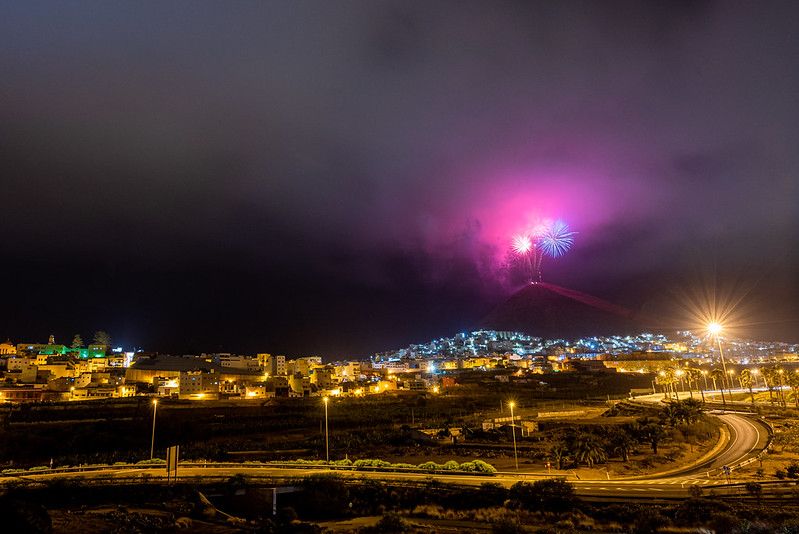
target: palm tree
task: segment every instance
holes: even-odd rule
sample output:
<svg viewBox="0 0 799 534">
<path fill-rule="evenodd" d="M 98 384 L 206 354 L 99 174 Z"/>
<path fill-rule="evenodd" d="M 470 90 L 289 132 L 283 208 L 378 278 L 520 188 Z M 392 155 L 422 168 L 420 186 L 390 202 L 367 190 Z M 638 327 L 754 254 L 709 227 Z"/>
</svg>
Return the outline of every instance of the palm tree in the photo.
<svg viewBox="0 0 799 534">
<path fill-rule="evenodd" d="M 772 366 L 764 369 L 764 376 L 768 378 L 768 386 L 771 395 L 771 389 L 777 385 L 777 394 L 776 396 L 779 403 L 784 407 L 785 405 L 784 395 L 782 390 L 784 370 L 778 366 Z"/>
<path fill-rule="evenodd" d="M 766 367 L 762 369 L 762 374 L 764 382 L 769 394 L 770 403 L 772 404 L 774 403 L 773 392 L 772 390 L 774 382 L 773 377 L 773 373 L 771 368 Z"/>
<path fill-rule="evenodd" d="M 660 441 L 665 437 L 666 433 L 663 427 L 658 423 L 649 421 L 648 419 L 644 419 L 639 422 L 636 432 L 639 440 L 648 442 L 650 445 L 654 454 L 657 454 Z"/>
<path fill-rule="evenodd" d="M 636 446 L 636 440 L 631 435 L 628 428 L 623 428 L 618 431 L 613 433 L 610 443 L 613 451 L 621 456 L 623 462 L 629 462 L 629 452 Z"/>
<path fill-rule="evenodd" d="M 791 389 L 795 402 L 797 408 L 799 408 L 799 370 L 796 371 L 787 375 L 787 382 Z"/>
<path fill-rule="evenodd" d="M 705 401 L 704 396 L 704 392 L 700 380 L 702 376 L 700 369 L 696 368 L 687 368 L 686 372 L 689 378 L 689 391 L 691 391 L 690 386 L 691 381 L 693 381 L 695 386 L 697 386 L 701 394 L 703 404 Z M 693 398 L 692 392 L 691 397 Z"/>
<path fill-rule="evenodd" d="M 663 386 L 664 390 L 664 398 L 667 398 L 666 391 L 668 390 L 669 394 L 668 397 L 672 397 L 672 392 L 674 389 L 674 385 L 677 381 L 674 369 L 669 368 L 660 371 L 657 378 L 657 382 Z M 674 395 L 676 396 L 676 391 L 674 391 Z"/>
<path fill-rule="evenodd" d="M 569 450 L 567 446 L 561 442 L 557 442 L 549 451 L 552 458 L 556 463 L 558 470 L 562 470 L 563 466 L 563 461 L 567 458 L 569 454 Z"/>
<path fill-rule="evenodd" d="M 686 399 L 681 401 L 673 401 L 663 408 L 662 414 L 663 418 L 668 420 L 671 426 L 676 426 L 681 423 L 690 424 L 694 423 L 701 417 L 702 409 L 702 403 L 694 399 Z"/>
<path fill-rule="evenodd" d="M 784 408 L 787 407 L 783 388 L 784 382 L 784 378 L 785 370 L 781 367 L 777 366 L 776 373 L 778 378 L 779 386 L 779 392 L 781 400 L 782 405 Z"/>
<path fill-rule="evenodd" d="M 722 386 L 721 391 L 723 405 L 726 409 L 726 401 L 724 393 L 724 386 L 725 374 L 722 369 L 716 368 L 711 371 L 711 377 L 713 380 L 714 385 L 714 389 L 716 389 L 716 384 L 717 378 L 721 382 Z"/>
<path fill-rule="evenodd" d="M 595 463 L 604 462 L 607 458 L 604 445 L 592 434 L 585 433 L 577 436 L 572 445 L 572 451 L 578 463 L 585 462 L 590 469 Z"/>
<path fill-rule="evenodd" d="M 741 372 L 739 377 L 742 387 L 749 389 L 751 398 L 751 402 L 754 408 L 755 404 L 755 400 L 753 390 L 753 377 L 750 370 L 748 368 L 744 368 Z"/>
</svg>

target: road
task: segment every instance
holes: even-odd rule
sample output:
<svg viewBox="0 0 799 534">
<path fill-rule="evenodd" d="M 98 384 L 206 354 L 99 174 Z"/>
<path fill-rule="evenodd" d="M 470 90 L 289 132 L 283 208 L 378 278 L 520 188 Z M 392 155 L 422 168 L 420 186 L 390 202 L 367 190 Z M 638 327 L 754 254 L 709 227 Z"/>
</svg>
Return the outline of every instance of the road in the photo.
<svg viewBox="0 0 799 534">
<path fill-rule="evenodd" d="M 582 497 L 597 500 L 624 500 L 686 497 L 691 486 L 713 487 L 716 493 L 739 492 L 740 488 L 725 486 L 729 482 L 720 469 L 724 465 L 732 468 L 758 455 L 767 442 L 768 430 L 760 423 L 743 415 L 726 413 L 717 415 L 728 427 L 729 439 L 708 457 L 693 464 L 667 472 L 642 477 L 596 480 L 569 480 L 574 484 L 576 493 Z M 359 477 L 387 481 L 425 481 L 434 479 L 446 484 L 459 484 L 478 485 L 488 481 L 509 486 L 521 480 L 537 480 L 547 476 L 540 474 L 499 473 L 493 476 L 478 476 L 462 474 L 435 474 L 404 472 L 382 472 L 338 470 L 333 471 L 321 466 L 303 468 L 240 464 L 182 464 L 179 471 L 180 479 L 201 478 L 208 481 L 225 480 L 236 475 L 257 479 L 289 479 L 329 472 L 344 476 Z M 123 483 L 164 478 L 165 467 L 114 466 L 88 469 L 80 472 L 47 472 L 0 478 L 0 483 L 14 481 L 43 482 L 65 478 Z"/>
<path fill-rule="evenodd" d="M 303 469 L 241 466 L 237 467 L 181 467 L 179 479 L 186 480 L 200 478 L 208 482 L 226 480 L 236 475 L 242 475 L 250 479 L 282 479 L 290 484 L 290 480 L 325 473 L 334 473 L 340 476 L 388 481 L 405 481 L 424 482 L 433 479 L 445 484 L 478 485 L 487 482 L 498 483 L 508 487 L 521 480 L 538 481 L 542 476 L 503 474 L 493 476 L 453 475 L 414 473 L 327 470 L 312 468 Z M 714 486 L 723 485 L 727 480 L 688 477 L 682 476 L 648 480 L 619 479 L 615 480 L 571 480 L 578 495 L 589 498 L 608 498 L 622 496 L 627 500 L 638 498 L 672 498 L 685 497 L 691 485 Z M 164 478 L 164 467 L 146 469 L 120 468 L 109 468 L 79 473 L 46 473 L 13 478 L 20 480 L 44 482 L 67 478 L 87 481 L 129 483 L 160 479 Z M 724 493 L 724 489 L 716 487 L 714 491 Z M 733 492 L 740 491 L 734 487 Z"/>
</svg>

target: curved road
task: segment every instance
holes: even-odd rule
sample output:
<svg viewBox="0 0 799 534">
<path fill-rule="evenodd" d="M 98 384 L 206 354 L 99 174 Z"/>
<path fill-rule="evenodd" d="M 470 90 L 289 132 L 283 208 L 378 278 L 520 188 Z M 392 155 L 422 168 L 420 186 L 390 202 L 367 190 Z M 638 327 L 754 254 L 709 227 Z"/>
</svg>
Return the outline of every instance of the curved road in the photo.
<svg viewBox="0 0 799 534">
<path fill-rule="evenodd" d="M 597 480 L 572 480 L 578 495 L 599 500 L 621 497 L 626 499 L 645 498 L 666 498 L 685 497 L 691 485 L 719 485 L 727 482 L 720 469 L 724 465 L 732 467 L 758 454 L 767 443 L 768 431 L 759 423 L 741 415 L 728 413 L 719 415 L 729 430 L 729 440 L 721 451 L 704 461 L 679 469 L 646 477 Z M 494 482 L 509 486 L 521 480 L 535 480 L 547 477 L 542 474 L 499 473 L 494 476 L 477 476 L 460 474 L 439 474 L 330 470 L 323 467 L 293 468 L 286 467 L 219 464 L 183 464 L 179 471 L 180 478 L 200 477 L 207 479 L 215 478 L 224 479 L 240 474 L 254 478 L 295 478 L 327 472 L 348 476 L 384 480 L 409 480 L 422 481 L 434 479 L 444 483 L 480 485 L 485 482 Z M 112 481 L 117 479 L 121 483 L 128 481 L 164 477 L 164 467 L 119 466 L 64 472 L 48 472 L 15 476 L 0 477 L 0 483 L 14 481 L 44 482 L 61 478 Z M 716 488 L 717 492 L 730 491 L 723 488 Z"/>
</svg>

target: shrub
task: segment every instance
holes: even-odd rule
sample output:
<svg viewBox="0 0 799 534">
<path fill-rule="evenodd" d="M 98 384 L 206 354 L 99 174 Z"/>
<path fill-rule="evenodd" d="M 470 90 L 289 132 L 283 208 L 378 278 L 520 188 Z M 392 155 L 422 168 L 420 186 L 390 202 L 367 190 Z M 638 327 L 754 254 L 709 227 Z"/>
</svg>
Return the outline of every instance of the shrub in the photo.
<svg viewBox="0 0 799 534">
<path fill-rule="evenodd" d="M 151 459 L 142 460 L 137 462 L 136 461 L 136 465 L 148 465 L 165 464 L 167 460 L 160 458 L 153 458 Z"/>
<path fill-rule="evenodd" d="M 362 459 L 360 460 L 356 460 L 352 465 L 357 468 L 366 467 L 390 467 L 392 464 L 389 462 L 377 459 Z"/>
<path fill-rule="evenodd" d="M 441 465 L 434 462 L 427 462 L 420 464 L 417 466 L 419 469 L 428 470 L 439 470 L 443 467 Z"/>
<path fill-rule="evenodd" d="M 490 464 L 480 460 L 474 460 L 472 463 L 474 464 L 476 472 L 491 473 L 496 473 L 496 468 Z"/>
<path fill-rule="evenodd" d="M 573 486 L 563 479 L 544 479 L 533 483 L 525 482 L 518 482 L 510 488 L 509 496 L 516 501 L 523 507 L 529 510 L 564 512 L 572 510 L 580 501 L 575 495 Z"/>
<path fill-rule="evenodd" d="M 397 514 L 390 513 L 383 516 L 379 522 L 373 527 L 365 529 L 362 529 L 362 532 L 387 533 L 402 533 L 411 531 L 411 528 L 403 518 Z"/>
<path fill-rule="evenodd" d="M 633 523 L 632 533 L 637 534 L 655 534 L 660 531 L 661 527 L 667 526 L 668 520 L 655 508 L 649 507 L 645 507 L 640 509 L 638 514 Z"/>
</svg>

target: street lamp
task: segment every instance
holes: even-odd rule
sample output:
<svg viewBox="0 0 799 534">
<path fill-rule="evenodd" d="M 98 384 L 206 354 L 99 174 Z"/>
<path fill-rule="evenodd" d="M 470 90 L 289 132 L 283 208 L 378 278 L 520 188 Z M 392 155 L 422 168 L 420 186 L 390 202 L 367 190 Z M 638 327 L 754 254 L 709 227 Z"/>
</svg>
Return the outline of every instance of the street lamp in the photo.
<svg viewBox="0 0 799 534">
<path fill-rule="evenodd" d="M 329 397 L 325 396 L 323 399 L 325 411 L 325 438 L 326 456 L 326 460 L 329 464 L 329 444 L 328 421 L 328 409 Z"/>
<path fill-rule="evenodd" d="M 512 401 L 508 403 L 511 413 L 511 423 L 513 440 L 515 467 L 518 472 L 519 467 L 518 466 L 518 460 L 516 440 L 515 431 L 515 427 L 514 410 L 515 402 Z"/>
<path fill-rule="evenodd" d="M 707 329 L 710 335 L 714 336 L 719 350 L 720 362 L 721 360 L 723 375 L 724 377 L 723 382 L 726 382 L 728 380 L 728 376 L 722 348 L 720 341 L 720 334 L 724 327 L 719 323 L 714 321 L 715 322 L 711 322 L 707 325 Z M 732 399 L 732 393 L 728 382 L 728 389 L 730 392 L 730 396 Z M 722 388 L 724 387 L 724 383 L 722 383 Z"/>
<path fill-rule="evenodd" d="M 150 459 L 152 460 L 154 457 L 154 447 L 155 433 L 156 417 L 158 401 L 157 399 L 153 399 L 152 403 L 153 405 L 153 416 L 152 431 L 151 444 Z"/>
</svg>

